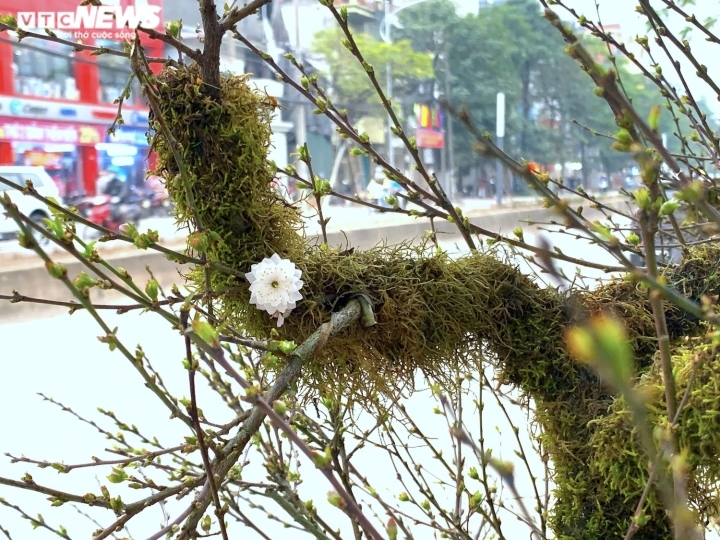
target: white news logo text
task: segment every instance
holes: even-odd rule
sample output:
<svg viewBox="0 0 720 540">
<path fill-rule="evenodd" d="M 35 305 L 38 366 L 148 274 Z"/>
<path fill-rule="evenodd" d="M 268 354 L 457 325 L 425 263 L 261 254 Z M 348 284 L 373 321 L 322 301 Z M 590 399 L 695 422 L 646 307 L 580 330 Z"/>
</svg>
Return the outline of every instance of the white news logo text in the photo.
<svg viewBox="0 0 720 540">
<path fill-rule="evenodd" d="M 60 30 L 77 30 L 81 29 L 94 30 L 120 30 L 127 27 L 134 29 L 141 25 L 148 28 L 157 28 L 161 22 L 159 14 L 162 8 L 158 6 L 146 6 L 140 7 L 130 6 L 125 8 L 118 6 L 80 6 L 73 12 L 18 12 L 17 17 L 18 25 L 22 28 L 46 28 Z"/>
</svg>

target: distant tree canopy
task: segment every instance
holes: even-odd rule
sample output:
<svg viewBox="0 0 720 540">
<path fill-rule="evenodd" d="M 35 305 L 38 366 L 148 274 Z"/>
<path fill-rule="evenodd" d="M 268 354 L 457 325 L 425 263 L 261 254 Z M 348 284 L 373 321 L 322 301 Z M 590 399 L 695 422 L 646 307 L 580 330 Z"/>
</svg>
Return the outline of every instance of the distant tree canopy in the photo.
<svg viewBox="0 0 720 540">
<path fill-rule="evenodd" d="M 321 71 L 330 84 L 330 95 L 337 106 L 347 108 L 355 118 L 369 114 L 383 115 L 383 110 L 380 98 L 360 63 L 342 44 L 344 35 L 339 27 L 333 27 L 317 32 L 312 45 L 312 52 L 321 56 L 326 65 Z M 396 94 L 402 96 L 412 92 L 421 80 L 431 78 L 433 74 L 432 58 L 427 54 L 416 52 L 409 41 L 401 39 L 390 44 L 380 41 L 366 34 L 357 33 L 354 38 L 365 59 L 373 68 L 381 89 L 385 91 L 386 68 L 389 64 L 393 80 L 393 89 Z"/>
<path fill-rule="evenodd" d="M 478 128 L 494 134 L 496 122 L 496 94 L 503 91 L 506 96 L 506 148 L 512 155 L 545 163 L 571 161 L 584 162 L 586 170 L 602 162 L 606 171 L 613 172 L 632 164 L 629 157 L 610 150 L 611 139 L 592 134 L 591 129 L 603 135 L 613 133 L 615 126 L 604 103 L 594 95 L 592 81 L 564 51 L 565 45 L 558 32 L 542 19 L 538 2 L 531 0 L 509 0 L 502 4 L 479 10 L 478 15 L 458 16 L 451 0 L 432 0 L 402 11 L 399 16 L 402 27 L 393 30 L 396 37 L 409 40 L 415 50 L 433 54 L 437 84 L 442 93 L 446 75 L 442 54 L 448 53 L 451 92 L 450 99 L 455 107 L 466 106 Z M 664 99 L 642 74 L 631 68 L 628 60 L 617 60 L 616 64 L 628 95 L 646 115 L 652 106 L 665 104 Z M 455 127 L 454 147 L 456 164 L 463 169 L 476 165 L 480 159 L 472 150 L 472 136 L 458 123 Z M 671 136 L 677 129 L 670 114 L 663 114 L 660 120 L 660 130 L 667 133 L 670 149 L 677 149 L 680 143 Z M 588 47 L 595 47 L 609 68 L 611 60 L 606 45 L 581 32 Z M 688 121 L 680 123 L 689 134 Z"/>
</svg>

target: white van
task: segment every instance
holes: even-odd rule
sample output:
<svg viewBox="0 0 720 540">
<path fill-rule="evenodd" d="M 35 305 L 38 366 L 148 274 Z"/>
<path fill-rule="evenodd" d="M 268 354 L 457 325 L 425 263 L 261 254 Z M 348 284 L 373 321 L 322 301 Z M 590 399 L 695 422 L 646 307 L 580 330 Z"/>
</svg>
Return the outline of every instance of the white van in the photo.
<svg viewBox="0 0 720 540">
<path fill-rule="evenodd" d="M 18 166 L 6 166 L 0 165 L 0 177 L 25 187 L 27 179 L 32 181 L 34 187 L 41 196 L 48 198 L 53 197 L 60 204 L 61 199 L 58 187 L 52 179 L 42 167 Z M 43 227 L 42 218 L 49 218 L 51 214 L 47 206 L 36 199 L 0 182 L 0 197 L 8 193 L 13 203 L 17 206 L 20 213 L 30 218 Z M 0 205 L 0 239 L 15 238 L 19 229 L 16 222 L 6 214 Z M 38 233 L 34 236 L 41 244 L 45 244 L 48 240 Z"/>
</svg>

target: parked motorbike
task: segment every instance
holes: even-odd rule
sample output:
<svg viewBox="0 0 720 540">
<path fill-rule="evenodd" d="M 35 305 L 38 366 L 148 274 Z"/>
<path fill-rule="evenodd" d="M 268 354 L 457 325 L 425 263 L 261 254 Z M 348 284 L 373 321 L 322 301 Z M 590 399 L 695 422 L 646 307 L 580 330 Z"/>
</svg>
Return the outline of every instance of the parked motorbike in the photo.
<svg viewBox="0 0 720 540">
<path fill-rule="evenodd" d="M 120 223 L 114 223 L 112 219 L 111 202 L 111 198 L 106 195 L 99 195 L 95 196 L 82 196 L 70 198 L 65 202 L 69 205 L 76 208 L 81 216 L 88 221 L 99 226 L 106 228 L 114 232 L 119 229 Z M 84 237 L 92 236 L 90 233 L 91 229 L 87 228 L 86 234 L 80 234 Z"/>
<path fill-rule="evenodd" d="M 144 217 L 166 217 L 172 213 L 172 204 L 167 191 L 161 179 L 156 176 L 149 176 L 145 182 L 144 199 L 141 204 L 143 211 Z"/>
<path fill-rule="evenodd" d="M 65 203 L 76 208 L 81 216 L 92 223 L 114 232 L 118 232 L 123 224 L 128 223 L 137 225 L 143 216 L 143 203 L 145 196 L 143 190 L 136 188 L 120 189 L 116 187 L 105 189 L 102 193 L 95 196 L 74 195 L 65 199 Z M 85 236 L 96 236 L 88 231 Z"/>
</svg>

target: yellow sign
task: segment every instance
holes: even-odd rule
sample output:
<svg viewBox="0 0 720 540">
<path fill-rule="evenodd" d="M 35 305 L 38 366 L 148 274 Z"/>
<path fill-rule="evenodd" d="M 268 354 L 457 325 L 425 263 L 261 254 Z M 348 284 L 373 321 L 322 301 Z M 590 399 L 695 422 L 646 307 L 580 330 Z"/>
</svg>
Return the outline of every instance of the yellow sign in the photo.
<svg viewBox="0 0 720 540">
<path fill-rule="evenodd" d="M 79 130 L 79 144 L 97 144 L 101 142 L 100 134 L 97 129 L 92 127 L 86 126 L 80 126 L 78 132 Z"/>
</svg>

